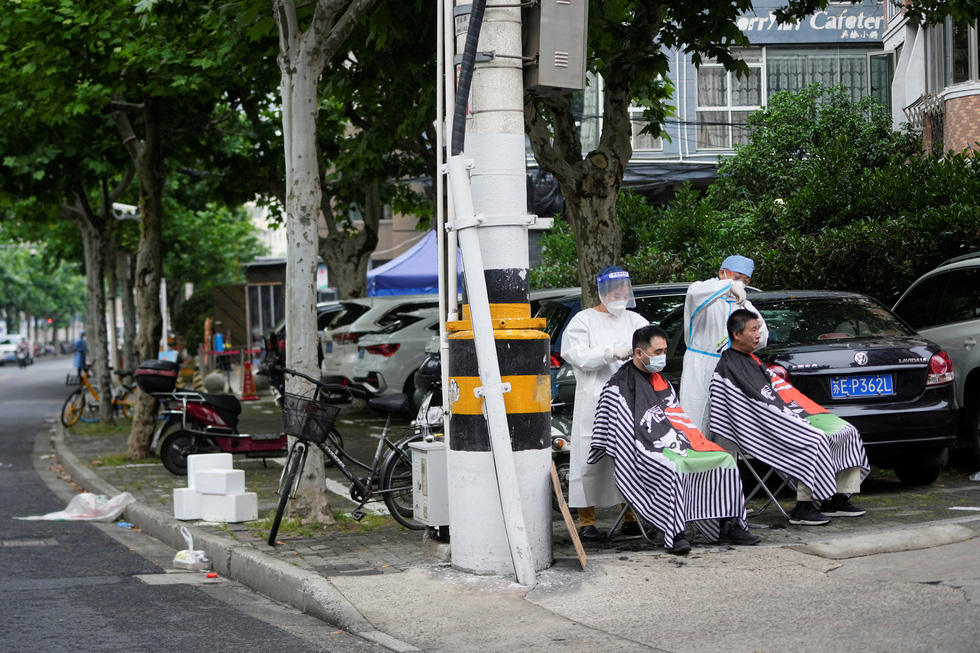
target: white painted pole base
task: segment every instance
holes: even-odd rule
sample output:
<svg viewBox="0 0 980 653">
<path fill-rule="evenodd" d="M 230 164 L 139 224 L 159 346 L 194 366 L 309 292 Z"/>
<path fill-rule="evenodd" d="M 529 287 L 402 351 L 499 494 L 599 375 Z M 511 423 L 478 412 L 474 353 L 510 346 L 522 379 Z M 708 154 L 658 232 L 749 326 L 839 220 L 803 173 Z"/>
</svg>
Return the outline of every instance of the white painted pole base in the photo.
<svg viewBox="0 0 980 653">
<path fill-rule="evenodd" d="M 491 452 L 450 451 L 452 474 L 450 478 L 451 549 L 453 567 L 473 574 L 513 576 L 514 565 L 503 522 Z M 522 479 L 521 498 L 528 540 L 536 572 L 549 568 L 552 563 L 552 515 L 550 471 L 552 460 L 550 449 L 513 452 L 517 476 Z"/>
</svg>

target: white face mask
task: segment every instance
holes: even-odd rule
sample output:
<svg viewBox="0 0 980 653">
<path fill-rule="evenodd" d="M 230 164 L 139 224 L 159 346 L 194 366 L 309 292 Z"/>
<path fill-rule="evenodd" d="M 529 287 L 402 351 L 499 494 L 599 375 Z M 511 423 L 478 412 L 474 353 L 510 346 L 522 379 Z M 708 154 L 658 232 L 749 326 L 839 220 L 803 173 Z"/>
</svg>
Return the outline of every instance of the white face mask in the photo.
<svg viewBox="0 0 980 653">
<path fill-rule="evenodd" d="M 666 361 L 666 355 L 661 355 L 659 356 L 647 356 L 648 362 L 644 363 L 644 366 L 648 372 L 654 373 L 659 372 L 665 367 Z"/>
<path fill-rule="evenodd" d="M 620 301 L 612 301 L 606 304 L 606 308 L 613 316 L 618 317 L 622 315 L 625 311 L 627 306 L 627 301 L 624 300 Z"/>
</svg>

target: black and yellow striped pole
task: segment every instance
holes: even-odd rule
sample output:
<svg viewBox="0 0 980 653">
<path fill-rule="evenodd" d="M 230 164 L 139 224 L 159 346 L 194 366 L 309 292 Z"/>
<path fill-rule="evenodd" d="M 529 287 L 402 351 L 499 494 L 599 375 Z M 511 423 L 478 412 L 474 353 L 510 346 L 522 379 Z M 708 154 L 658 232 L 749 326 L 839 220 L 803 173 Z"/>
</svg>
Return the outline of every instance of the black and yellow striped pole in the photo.
<svg viewBox="0 0 980 653">
<path fill-rule="evenodd" d="M 487 290 L 496 294 L 490 306 L 494 340 L 502 382 L 511 385 L 504 398 L 513 451 L 550 449 L 550 409 L 551 395 L 549 362 L 550 342 L 548 334 L 543 331 L 545 320 L 531 317 L 527 283 L 513 282 L 521 271 L 487 270 Z M 482 399 L 475 395 L 481 383 L 468 303 L 463 305 L 462 320 L 447 324 L 450 352 L 449 365 L 450 395 L 454 398 L 450 420 L 451 448 L 460 451 L 490 452 L 489 434 Z"/>
<path fill-rule="evenodd" d="M 452 138 L 445 167 L 455 216 L 445 226 L 457 236 L 463 263 L 465 305 L 459 320 L 447 323 L 448 373 L 449 510 L 453 567 L 480 574 L 515 574 L 519 583 L 533 586 L 536 572 L 551 566 L 550 419 L 549 340 L 539 321 L 530 318 L 528 228 L 536 218 L 528 215 L 523 104 L 523 76 L 520 5 L 502 0 L 457 1 L 453 16 L 445 16 L 446 33 L 465 23 L 466 29 L 456 29 L 456 51 L 461 53 L 458 74 L 446 75 L 457 80 L 451 127 Z M 489 60 L 477 56 L 481 47 L 494 48 L 496 55 Z"/>
</svg>

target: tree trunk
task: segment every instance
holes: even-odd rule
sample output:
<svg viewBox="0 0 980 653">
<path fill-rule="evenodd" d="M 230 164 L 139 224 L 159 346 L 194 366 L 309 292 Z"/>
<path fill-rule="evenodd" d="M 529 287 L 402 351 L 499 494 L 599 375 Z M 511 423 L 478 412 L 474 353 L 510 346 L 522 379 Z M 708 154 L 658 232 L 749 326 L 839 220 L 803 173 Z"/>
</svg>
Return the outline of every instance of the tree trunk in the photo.
<svg viewBox="0 0 980 653">
<path fill-rule="evenodd" d="M 109 239 L 105 215 L 95 215 L 91 209 L 80 183 L 76 183 L 76 201 L 74 207 L 62 207 L 62 214 L 71 217 L 79 228 L 82 238 L 85 265 L 86 287 L 86 336 L 88 351 L 87 364 L 91 367 L 90 382 L 99 388 L 99 417 L 104 423 L 113 420 L 111 401 L 111 385 L 105 316 L 106 308 L 105 286 L 106 256 Z"/>
<path fill-rule="evenodd" d="M 329 197 L 324 193 L 321 204 L 327 228 L 327 237 L 320 241 L 320 257 L 325 261 L 329 261 L 329 269 L 331 280 L 337 286 L 339 298 L 364 297 L 367 291 L 367 280 L 366 276 L 371 255 L 377 247 L 379 226 L 382 210 L 378 182 L 374 182 L 365 189 L 365 203 L 363 213 L 363 228 L 352 237 L 334 219 Z"/>
<path fill-rule="evenodd" d="M 270 0 L 279 35 L 280 47 L 278 62 L 281 74 L 281 94 L 286 176 L 287 243 L 286 310 L 287 365 L 315 378 L 319 377 L 316 334 L 316 280 L 318 225 L 322 198 L 319 155 L 316 146 L 318 103 L 317 83 L 326 63 L 333 57 L 375 0 L 317 0 L 309 27 L 305 32 L 300 28 L 295 0 Z M 301 514 L 304 522 L 335 523 L 324 487 L 323 455 L 314 447 L 305 466 L 297 501 L 291 504 L 291 514 Z M 287 376 L 286 389 L 290 392 L 308 392 L 309 384 L 296 377 Z"/>
<path fill-rule="evenodd" d="M 593 306 L 599 303 L 595 279 L 602 267 L 618 264 L 622 248 L 622 231 L 616 216 L 616 204 L 626 166 L 631 155 L 629 107 L 629 81 L 626 72 L 614 71 L 605 79 L 603 102 L 603 126 L 598 147 L 583 157 L 570 101 L 567 97 L 544 99 L 527 97 L 525 103 L 525 129 L 540 167 L 553 174 L 558 182 L 569 211 L 569 220 L 579 253 L 577 273 L 582 291 L 583 306 Z"/>
<path fill-rule="evenodd" d="M 160 111 L 155 99 L 145 97 L 141 113 L 146 138 L 141 142 L 136 136 L 128 115 L 119 108 L 111 113 L 122 141 L 133 161 L 140 183 L 141 223 L 140 240 L 134 276 L 139 331 L 136 341 L 136 349 L 140 360 L 157 359 L 162 331 L 162 319 L 160 301 L 160 289 L 162 274 L 162 197 L 165 179 L 164 158 L 162 154 Z M 138 391 L 133 416 L 133 425 L 128 441 L 127 454 L 130 459 L 145 458 L 149 453 L 149 447 L 156 424 L 158 404 L 151 395 Z"/>
<path fill-rule="evenodd" d="M 114 366 L 119 370 L 126 370 L 125 365 L 120 356 L 118 325 L 118 314 L 116 297 L 118 292 L 118 280 L 117 269 L 115 264 L 118 250 L 118 228 L 115 234 L 111 234 L 110 243 L 106 256 L 106 275 L 108 320 L 110 325 L 108 343 L 111 348 L 109 354 L 110 364 Z"/>
<path fill-rule="evenodd" d="M 131 370 L 136 370 L 141 362 L 136 350 L 136 339 L 137 335 L 134 279 L 135 273 L 135 257 L 132 253 L 124 252 L 117 252 L 116 262 L 117 276 L 119 283 L 122 315 L 123 319 L 122 348 L 122 357 L 124 368 Z"/>
</svg>

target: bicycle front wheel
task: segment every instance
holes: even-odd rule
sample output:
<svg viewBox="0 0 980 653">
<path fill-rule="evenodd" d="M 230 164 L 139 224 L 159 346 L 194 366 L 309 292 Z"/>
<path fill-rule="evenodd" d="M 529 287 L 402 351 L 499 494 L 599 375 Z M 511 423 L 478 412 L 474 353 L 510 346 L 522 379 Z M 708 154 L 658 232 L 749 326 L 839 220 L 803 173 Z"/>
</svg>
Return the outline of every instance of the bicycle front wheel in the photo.
<svg viewBox="0 0 980 653">
<path fill-rule="evenodd" d="M 61 414 L 61 418 L 62 424 L 66 427 L 74 426 L 79 420 L 85 409 L 85 398 L 80 389 L 72 392 L 64 404 Z"/>
<path fill-rule="evenodd" d="M 328 448 L 339 458 L 345 457 L 344 444 L 342 436 L 336 428 L 331 428 L 323 445 Z M 334 466 L 333 460 L 327 455 L 323 456 L 325 468 Z"/>
<path fill-rule="evenodd" d="M 422 436 L 417 434 L 408 437 L 399 442 L 387 457 L 382 468 L 380 485 L 385 503 L 394 519 L 405 527 L 412 530 L 421 530 L 425 528 L 424 524 L 414 520 L 412 477 L 412 459 L 411 454 L 407 447 L 408 443 L 415 441 L 421 441 Z"/>
<path fill-rule="evenodd" d="M 274 547 L 276 543 L 276 536 L 289 501 L 295 490 L 296 477 L 301 473 L 302 462 L 305 455 L 305 445 L 298 445 L 291 448 L 284 470 L 284 476 L 281 482 L 279 491 L 280 497 L 267 542 L 270 546 Z"/>
</svg>

